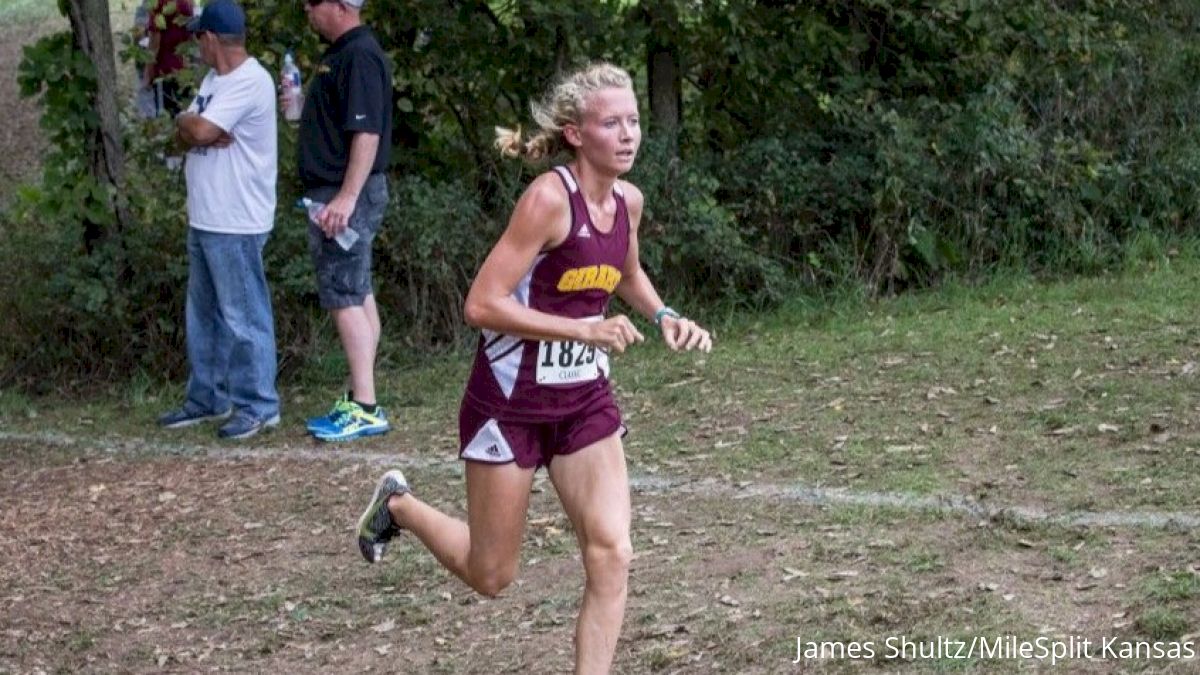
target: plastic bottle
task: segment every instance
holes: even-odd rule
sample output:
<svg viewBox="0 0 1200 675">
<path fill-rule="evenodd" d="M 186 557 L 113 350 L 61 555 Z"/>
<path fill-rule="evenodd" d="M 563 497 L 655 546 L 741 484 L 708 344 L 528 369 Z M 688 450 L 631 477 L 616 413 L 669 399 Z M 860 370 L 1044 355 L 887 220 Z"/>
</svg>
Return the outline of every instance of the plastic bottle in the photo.
<svg viewBox="0 0 1200 675">
<path fill-rule="evenodd" d="M 296 65 L 292 54 L 289 50 L 285 55 L 280 78 L 281 91 L 283 95 L 284 117 L 286 121 L 296 121 L 300 119 L 303 107 L 303 92 L 301 86 L 301 74 L 299 69 Z"/>
<path fill-rule="evenodd" d="M 317 223 L 317 218 L 326 205 L 324 203 L 314 201 L 306 197 L 299 199 L 298 205 L 306 210 L 309 218 L 313 223 Z M 349 251 L 359 238 L 359 234 L 348 226 L 334 238 L 334 239 L 343 250 Z"/>
</svg>

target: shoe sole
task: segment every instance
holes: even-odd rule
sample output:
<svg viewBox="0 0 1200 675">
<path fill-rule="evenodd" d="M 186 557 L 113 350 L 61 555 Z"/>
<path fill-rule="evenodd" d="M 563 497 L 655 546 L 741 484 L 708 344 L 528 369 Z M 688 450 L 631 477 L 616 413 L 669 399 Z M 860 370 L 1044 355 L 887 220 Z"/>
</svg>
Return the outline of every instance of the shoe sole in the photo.
<svg viewBox="0 0 1200 675">
<path fill-rule="evenodd" d="M 382 556 L 382 550 L 375 556 L 375 543 L 365 539 L 362 534 L 368 523 L 385 491 L 388 497 L 399 492 L 407 493 L 409 490 L 407 482 L 402 472 L 398 470 L 390 470 L 383 475 L 379 481 L 367 507 L 359 518 L 356 529 L 356 543 L 361 554 L 368 563 L 376 563 Z M 399 490 L 392 488 L 398 486 Z M 383 508 L 387 508 L 385 503 Z"/>
<path fill-rule="evenodd" d="M 318 440 L 326 442 L 340 442 L 353 440 L 358 438 L 382 435 L 390 432 L 390 425 L 382 428 L 374 428 L 360 429 L 344 435 L 330 434 L 324 435 L 318 432 L 313 432 L 312 435 Z"/>
<path fill-rule="evenodd" d="M 238 435 L 222 436 L 218 436 L 223 440 L 242 440 L 253 436 L 264 430 L 270 430 L 275 428 L 280 424 L 281 420 L 280 415 L 275 415 L 260 425 Z"/>
<path fill-rule="evenodd" d="M 333 433 L 333 429 L 329 426 L 330 422 L 327 420 L 323 420 L 322 423 L 312 424 L 306 424 L 306 431 L 311 435 L 316 436 L 320 434 L 326 434 Z"/>
<path fill-rule="evenodd" d="M 222 421 L 228 419 L 232 414 L 232 409 L 223 413 L 188 419 L 168 424 L 159 423 L 159 427 L 165 429 L 178 429 L 185 428 L 211 421 Z"/>
</svg>

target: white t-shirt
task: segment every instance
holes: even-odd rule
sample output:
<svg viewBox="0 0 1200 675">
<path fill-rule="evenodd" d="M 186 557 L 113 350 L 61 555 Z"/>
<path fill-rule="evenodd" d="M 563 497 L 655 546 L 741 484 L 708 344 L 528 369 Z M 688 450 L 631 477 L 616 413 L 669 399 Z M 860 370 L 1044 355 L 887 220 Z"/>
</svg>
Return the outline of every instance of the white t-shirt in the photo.
<svg viewBox="0 0 1200 675">
<path fill-rule="evenodd" d="M 211 69 L 201 83 L 197 96 L 188 109 L 230 134 L 234 140 L 227 148 L 195 147 L 189 150 L 186 161 L 187 204 L 190 227 L 210 232 L 234 234 L 259 234 L 272 230 L 276 203 L 277 152 L 275 87 L 271 76 L 252 56 L 224 76 Z"/>
</svg>

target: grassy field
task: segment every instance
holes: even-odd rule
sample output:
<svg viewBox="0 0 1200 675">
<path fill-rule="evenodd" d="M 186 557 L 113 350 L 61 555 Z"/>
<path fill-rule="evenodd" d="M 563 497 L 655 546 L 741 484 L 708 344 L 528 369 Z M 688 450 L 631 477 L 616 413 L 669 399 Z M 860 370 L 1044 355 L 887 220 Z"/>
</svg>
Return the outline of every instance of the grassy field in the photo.
<svg viewBox="0 0 1200 675">
<path fill-rule="evenodd" d="M 1049 660 L 890 657 L 885 640 L 904 636 L 913 643 L 1001 636 L 1195 642 L 1200 632 L 1200 429 L 1197 425 L 1200 263 L 1177 261 L 1127 275 L 1044 284 L 1015 279 L 977 288 L 949 288 L 894 300 L 793 307 L 758 319 L 728 322 L 712 355 L 672 355 L 655 343 L 615 359 L 616 386 L 631 432 L 625 440 L 635 486 L 635 559 L 618 672 L 1012 672 L 1049 669 Z M 182 385 L 145 381 L 90 401 L 29 400 L 9 391 L 0 402 L 0 672 L 205 670 L 322 672 L 403 667 L 411 672 L 561 672 L 569 670 L 572 624 L 582 581 L 574 540 L 548 483 L 536 484 L 520 581 L 499 599 L 484 601 L 446 573 L 417 545 L 402 546 L 375 568 L 361 563 L 352 547 L 352 523 L 382 467 L 404 467 L 423 497 L 461 514 L 463 497 L 454 423 L 466 359 L 451 355 L 403 371 L 384 366 L 384 394 L 397 428 L 382 439 L 342 446 L 319 446 L 305 436 L 300 420 L 327 407 L 335 382 L 286 387 L 284 428 L 244 445 L 219 444 L 209 428 L 167 434 L 152 427 L 155 414 L 176 402 Z M 1113 658 L 1059 663 L 1062 672 L 1193 672 L 1197 662 Z M 795 661 L 798 641 L 874 642 L 873 658 Z"/>
</svg>

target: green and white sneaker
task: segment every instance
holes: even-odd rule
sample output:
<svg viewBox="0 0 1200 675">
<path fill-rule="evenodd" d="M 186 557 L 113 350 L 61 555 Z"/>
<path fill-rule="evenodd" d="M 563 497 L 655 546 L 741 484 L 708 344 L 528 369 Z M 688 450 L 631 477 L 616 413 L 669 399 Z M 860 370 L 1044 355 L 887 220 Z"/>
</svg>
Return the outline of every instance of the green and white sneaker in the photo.
<svg viewBox="0 0 1200 675">
<path fill-rule="evenodd" d="M 360 553 L 368 563 L 374 563 L 382 558 L 389 543 L 402 529 L 393 519 L 387 506 L 390 496 L 409 494 L 411 490 L 402 472 L 398 470 L 390 470 L 382 476 L 373 494 L 369 504 L 358 521 L 357 533 L 357 542 Z"/>
</svg>

